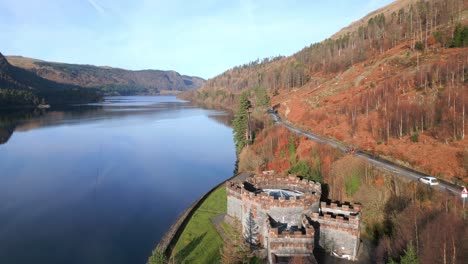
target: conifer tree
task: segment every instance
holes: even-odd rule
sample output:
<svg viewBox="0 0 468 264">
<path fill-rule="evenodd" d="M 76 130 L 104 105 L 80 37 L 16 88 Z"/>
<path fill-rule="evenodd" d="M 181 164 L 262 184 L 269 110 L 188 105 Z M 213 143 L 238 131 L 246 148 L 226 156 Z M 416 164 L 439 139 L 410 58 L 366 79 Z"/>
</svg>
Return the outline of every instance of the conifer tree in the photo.
<svg viewBox="0 0 468 264">
<path fill-rule="evenodd" d="M 251 248 L 259 243 L 258 239 L 259 231 L 259 227 L 256 223 L 253 214 L 251 210 L 249 210 L 249 214 L 247 219 L 245 220 L 244 227 L 244 236 L 247 243 L 250 244 Z"/>
<path fill-rule="evenodd" d="M 412 242 L 413 241 L 410 241 L 407 248 L 404 252 L 405 253 L 401 258 L 400 264 L 418 264 L 419 262 L 419 260 L 414 246 Z"/>
<path fill-rule="evenodd" d="M 468 27 L 464 26 L 460 25 L 462 24 L 457 24 L 453 34 L 453 39 L 451 44 L 450 47 L 464 47 L 468 45 Z"/>
<path fill-rule="evenodd" d="M 233 121 L 233 127 L 234 139 L 237 153 L 240 153 L 244 146 L 248 144 L 250 140 L 249 121 L 249 109 L 251 108 L 251 104 L 248 98 L 248 95 L 245 91 L 240 97 L 239 108 L 237 112 Z"/>
</svg>

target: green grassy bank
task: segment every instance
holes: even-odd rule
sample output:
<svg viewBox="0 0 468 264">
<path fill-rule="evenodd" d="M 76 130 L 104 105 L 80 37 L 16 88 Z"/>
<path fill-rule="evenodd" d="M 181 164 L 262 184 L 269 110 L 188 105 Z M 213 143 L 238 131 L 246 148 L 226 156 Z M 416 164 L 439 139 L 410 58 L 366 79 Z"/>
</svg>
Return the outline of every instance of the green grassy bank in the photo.
<svg viewBox="0 0 468 264">
<path fill-rule="evenodd" d="M 177 263 L 219 263 L 220 255 L 220 249 L 224 243 L 212 223 L 211 218 L 222 213 L 226 213 L 227 203 L 226 190 L 223 184 L 211 194 L 195 212 L 178 240 L 172 253 L 172 258 L 175 258 Z"/>
</svg>

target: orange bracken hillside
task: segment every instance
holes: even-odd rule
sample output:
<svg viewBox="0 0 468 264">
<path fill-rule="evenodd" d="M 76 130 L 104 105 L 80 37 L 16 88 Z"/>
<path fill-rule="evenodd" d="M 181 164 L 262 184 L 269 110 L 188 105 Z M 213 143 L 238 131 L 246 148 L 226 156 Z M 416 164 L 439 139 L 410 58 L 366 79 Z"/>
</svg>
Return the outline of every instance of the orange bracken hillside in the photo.
<svg viewBox="0 0 468 264">
<path fill-rule="evenodd" d="M 399 0 L 372 13 L 325 40 L 309 46 L 289 57 L 276 57 L 259 60 L 231 69 L 208 81 L 198 90 L 184 94 L 184 98 L 236 110 L 240 93 L 247 92 L 253 104 L 257 104 L 258 91 L 263 89 L 271 96 L 271 105 L 275 107 L 283 118 L 306 130 L 312 131 L 401 163 L 419 170 L 456 183 L 468 182 L 468 140 L 465 136 L 467 129 L 468 83 L 468 2 L 461 0 Z"/>
<path fill-rule="evenodd" d="M 354 65 L 346 71 L 318 86 L 307 86 L 289 93 L 287 97 L 273 97 L 273 104 L 277 104 L 280 114 L 293 123 L 309 130 L 338 140 L 350 145 L 400 161 L 417 169 L 433 175 L 444 176 L 448 181 L 453 177 L 466 179 L 468 140 L 463 134 L 463 120 L 464 102 L 468 102 L 468 93 L 466 84 L 447 88 L 425 87 L 416 87 L 414 78 L 420 76 L 416 67 L 410 64 L 406 68 L 402 60 L 411 61 L 419 60 L 419 69 L 430 69 L 436 65 L 441 65 L 437 70 L 443 74 L 452 76 L 452 72 L 444 72 L 449 62 L 462 69 L 463 61 L 468 66 L 467 49 L 453 49 L 429 52 L 425 54 L 414 54 L 407 45 L 402 44 L 374 58 Z M 436 113 L 437 109 L 426 106 L 439 98 L 444 98 L 445 105 L 438 104 L 435 108 L 439 109 L 448 108 L 446 113 Z M 437 129 L 433 124 L 427 124 L 432 115 L 438 115 L 445 127 Z M 387 126 L 389 126 L 389 134 L 387 138 Z M 402 131 L 400 135 L 400 124 Z"/>
</svg>

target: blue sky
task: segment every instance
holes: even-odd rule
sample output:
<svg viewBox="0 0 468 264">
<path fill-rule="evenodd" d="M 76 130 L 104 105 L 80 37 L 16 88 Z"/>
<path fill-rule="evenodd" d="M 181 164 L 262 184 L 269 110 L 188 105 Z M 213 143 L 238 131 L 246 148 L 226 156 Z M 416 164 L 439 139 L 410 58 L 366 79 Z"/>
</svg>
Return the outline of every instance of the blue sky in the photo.
<svg viewBox="0 0 468 264">
<path fill-rule="evenodd" d="M 370 12 L 393 1 L 390 0 L 336 0 L 320 1 L 307 0 L 301 1 L 287 0 L 245 0 L 237 1 L 215 0 L 184 1 L 179 0 L 0 0 L 0 52 L 6 55 L 19 55 L 51 61 L 119 67 L 133 70 L 148 69 L 174 70 L 184 74 L 211 78 L 234 66 L 246 63 L 255 59 L 279 55 L 290 55 L 311 44 L 322 40 Z"/>
</svg>

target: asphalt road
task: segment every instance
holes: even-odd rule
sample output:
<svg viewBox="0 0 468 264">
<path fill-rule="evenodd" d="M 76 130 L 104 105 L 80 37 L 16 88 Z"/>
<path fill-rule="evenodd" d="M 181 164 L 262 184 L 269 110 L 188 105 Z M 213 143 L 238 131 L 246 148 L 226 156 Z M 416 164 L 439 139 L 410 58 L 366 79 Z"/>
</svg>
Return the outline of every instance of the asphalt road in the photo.
<svg viewBox="0 0 468 264">
<path fill-rule="evenodd" d="M 356 149 L 354 155 L 367 161 L 375 166 L 385 170 L 401 176 L 411 180 L 417 180 L 422 177 L 431 176 L 394 163 L 390 161 L 379 158 L 367 153 L 357 150 Z M 283 121 L 272 109 L 267 112 L 272 115 L 273 120 L 278 124 L 280 124 L 284 126 L 290 130 L 296 133 L 307 137 L 312 140 L 320 143 L 327 144 L 339 149 L 344 152 L 348 150 L 349 148 L 339 143 L 318 135 L 310 132 L 305 131 L 293 126 L 287 121 Z M 454 194 L 460 196 L 462 188 L 459 186 L 446 182 L 439 180 L 439 185 L 433 186 L 432 187 L 440 190 L 449 192 Z"/>
</svg>

